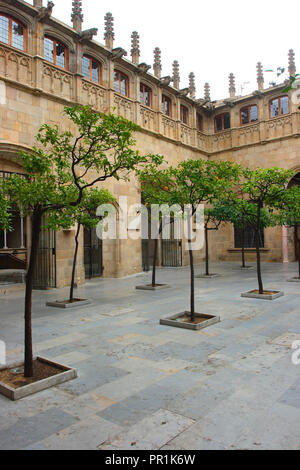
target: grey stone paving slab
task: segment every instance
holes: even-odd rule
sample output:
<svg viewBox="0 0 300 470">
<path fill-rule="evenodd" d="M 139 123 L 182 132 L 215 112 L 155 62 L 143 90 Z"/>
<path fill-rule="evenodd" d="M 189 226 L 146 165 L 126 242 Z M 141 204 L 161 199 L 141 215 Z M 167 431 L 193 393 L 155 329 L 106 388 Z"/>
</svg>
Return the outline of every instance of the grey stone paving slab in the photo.
<svg viewBox="0 0 300 470">
<path fill-rule="evenodd" d="M 98 448 L 101 450 L 157 450 L 169 442 L 174 437 L 182 432 L 194 423 L 194 421 L 178 414 L 176 414 L 166 410 L 158 410 L 156 413 L 144 419 L 139 423 L 131 428 L 129 432 L 124 432 L 112 440 L 101 443 Z"/>
<path fill-rule="evenodd" d="M 0 432 L 0 449 L 11 450 L 18 450 L 23 449 L 36 442 L 73 424 L 76 420 L 71 416 L 63 411 L 59 408 L 53 408 L 33 416 L 21 419 L 10 427 L 1 429 Z"/>
</svg>

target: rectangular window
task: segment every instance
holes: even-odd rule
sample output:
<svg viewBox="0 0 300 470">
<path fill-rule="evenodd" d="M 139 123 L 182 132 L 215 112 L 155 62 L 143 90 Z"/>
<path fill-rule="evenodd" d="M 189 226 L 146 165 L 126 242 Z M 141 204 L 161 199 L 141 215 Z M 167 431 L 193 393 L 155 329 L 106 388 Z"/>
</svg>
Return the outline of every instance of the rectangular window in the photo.
<svg viewBox="0 0 300 470">
<path fill-rule="evenodd" d="M 140 103 L 146 106 L 151 107 L 151 89 L 145 85 L 141 84 L 140 87 Z"/>
<path fill-rule="evenodd" d="M 58 43 L 56 45 L 56 65 L 57 65 L 63 68 L 65 67 L 65 47 Z"/>
<path fill-rule="evenodd" d="M 121 72 L 117 71 L 115 71 L 114 74 L 114 87 L 115 91 L 125 96 L 129 96 L 129 84 L 127 76 L 123 75 Z"/>
<path fill-rule="evenodd" d="M 282 96 L 284 97 L 277 98 L 270 101 L 270 116 L 271 118 L 290 113 L 289 112 L 289 101 L 287 96 Z"/>
<path fill-rule="evenodd" d="M 215 128 L 216 132 L 220 131 L 231 128 L 230 115 L 229 113 L 225 113 L 215 117 Z"/>
<path fill-rule="evenodd" d="M 188 110 L 185 106 L 181 105 L 180 109 L 181 121 L 185 124 L 187 125 L 188 123 Z"/>
<path fill-rule="evenodd" d="M 247 248 L 255 248 L 256 246 L 255 234 L 255 230 L 251 228 L 246 228 L 244 234 L 244 247 Z M 242 248 L 243 244 L 243 229 L 239 227 L 234 227 L 235 248 Z M 259 237 L 260 239 L 260 248 L 264 248 L 264 230 L 262 229 L 261 228 Z"/>
<path fill-rule="evenodd" d="M 248 124 L 254 122 L 258 120 L 258 110 L 257 105 L 252 105 L 247 107 L 246 107 L 241 110 L 241 124 Z"/>
</svg>

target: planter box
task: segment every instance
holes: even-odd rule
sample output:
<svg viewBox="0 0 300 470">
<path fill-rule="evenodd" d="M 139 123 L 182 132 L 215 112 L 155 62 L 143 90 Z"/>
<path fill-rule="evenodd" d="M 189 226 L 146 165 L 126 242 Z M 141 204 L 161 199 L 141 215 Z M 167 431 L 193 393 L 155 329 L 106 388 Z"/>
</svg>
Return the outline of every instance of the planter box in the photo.
<svg viewBox="0 0 300 470">
<path fill-rule="evenodd" d="M 242 292 L 241 297 L 247 298 L 251 298 L 265 300 L 274 300 L 280 297 L 284 296 L 284 292 L 278 291 L 273 293 L 273 291 L 272 290 L 269 294 L 266 290 L 264 294 L 261 294 L 257 293 L 254 291 L 248 291 L 250 292 L 243 293 Z"/>
<path fill-rule="evenodd" d="M 82 306 L 87 305 L 91 303 L 92 302 L 86 299 L 76 299 L 76 301 L 72 303 L 70 303 L 67 301 L 62 301 L 48 302 L 47 301 L 46 306 L 64 309 L 69 308 L 67 309 L 73 308 L 77 308 Z"/>
<path fill-rule="evenodd" d="M 286 280 L 288 281 L 286 282 L 298 282 L 299 283 L 300 282 L 300 278 L 296 277 L 295 277 L 291 279 Z"/>
<path fill-rule="evenodd" d="M 14 401 L 21 399 L 25 397 L 49 388 L 63 383 L 67 381 L 71 380 L 77 377 L 77 371 L 76 369 L 61 365 L 47 359 L 41 357 L 37 357 L 33 360 L 37 360 L 44 363 L 57 368 L 62 372 L 52 376 L 41 380 L 18 388 L 14 388 L 0 381 L 0 394 L 1 394 Z M 13 363 L 13 364 L 0 367 L 0 370 L 11 369 L 25 366 L 23 361 L 21 362 Z"/>
<path fill-rule="evenodd" d="M 190 315 L 190 312 L 185 311 L 169 317 L 161 319 L 160 322 L 161 325 L 173 326 L 174 327 L 187 329 L 194 330 L 200 330 L 219 322 L 220 322 L 220 316 L 215 316 L 203 314 L 195 313 L 195 317 L 204 319 L 202 322 L 195 324 L 179 320 L 186 315 Z"/>
<path fill-rule="evenodd" d="M 240 269 L 243 270 L 253 270 L 254 268 L 254 266 L 244 266 L 246 267 L 241 266 Z"/>
<path fill-rule="evenodd" d="M 200 279 L 211 279 L 216 278 L 221 276 L 220 274 L 212 273 L 214 274 L 205 275 L 207 274 L 196 275 L 195 278 Z"/>
<path fill-rule="evenodd" d="M 136 289 L 139 290 L 153 291 L 162 290 L 168 288 L 170 288 L 170 286 L 166 284 L 160 284 L 162 285 L 157 285 L 154 287 L 151 285 L 144 285 L 136 286 Z"/>
</svg>

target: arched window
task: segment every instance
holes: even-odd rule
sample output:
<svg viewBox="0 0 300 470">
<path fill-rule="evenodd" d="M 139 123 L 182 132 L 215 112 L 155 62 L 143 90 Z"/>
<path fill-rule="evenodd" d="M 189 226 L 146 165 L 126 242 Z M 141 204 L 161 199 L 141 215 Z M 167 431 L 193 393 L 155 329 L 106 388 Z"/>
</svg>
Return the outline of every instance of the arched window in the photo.
<svg viewBox="0 0 300 470">
<path fill-rule="evenodd" d="M 162 95 L 162 113 L 170 117 L 171 117 L 172 113 L 171 99 L 168 97 L 164 95 Z"/>
<path fill-rule="evenodd" d="M 180 108 L 180 118 L 183 123 L 187 125 L 188 124 L 188 120 L 189 116 L 188 109 L 183 105 L 181 105 Z"/>
<path fill-rule="evenodd" d="M 0 14 L 0 41 L 21 50 L 25 50 L 26 36 L 26 29 L 21 23 L 14 19 L 1 13 Z"/>
<path fill-rule="evenodd" d="M 257 105 L 251 105 L 241 109 L 240 115 L 241 125 L 248 124 L 254 122 L 258 120 L 258 110 Z"/>
<path fill-rule="evenodd" d="M 60 67 L 68 69 L 68 49 L 61 43 L 55 39 L 48 37 L 44 37 L 44 56 L 46 60 Z"/>
<path fill-rule="evenodd" d="M 270 115 L 271 118 L 289 113 L 289 101 L 287 96 L 282 96 L 274 99 L 270 101 L 269 105 L 269 109 Z"/>
<path fill-rule="evenodd" d="M 86 55 L 85 54 L 82 58 L 82 73 L 84 77 L 91 81 L 98 83 L 101 83 L 101 67 L 100 63 L 91 57 Z"/>
<path fill-rule="evenodd" d="M 215 117 L 215 131 L 217 132 L 225 130 L 230 128 L 231 127 L 230 120 L 230 115 L 229 113 L 225 113 Z"/>
<path fill-rule="evenodd" d="M 119 71 L 115 71 L 114 74 L 114 90 L 121 94 L 128 97 L 129 95 L 129 81 L 127 76 L 121 72 Z"/>
<path fill-rule="evenodd" d="M 201 116 L 198 112 L 197 114 L 197 130 L 199 131 L 203 131 L 203 119 L 202 114 Z"/>
<path fill-rule="evenodd" d="M 141 104 L 150 107 L 152 106 L 152 89 L 147 86 L 143 84 L 140 84 L 140 100 Z"/>
</svg>

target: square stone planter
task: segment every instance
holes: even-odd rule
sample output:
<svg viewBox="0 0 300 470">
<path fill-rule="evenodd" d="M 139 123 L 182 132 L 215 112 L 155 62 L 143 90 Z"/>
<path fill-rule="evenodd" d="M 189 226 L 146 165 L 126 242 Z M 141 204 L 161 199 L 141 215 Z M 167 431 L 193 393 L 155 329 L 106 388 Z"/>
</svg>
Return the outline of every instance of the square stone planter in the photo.
<svg viewBox="0 0 300 470">
<path fill-rule="evenodd" d="M 170 286 L 166 284 L 159 284 L 154 287 L 150 284 L 151 285 L 142 285 L 136 286 L 136 289 L 139 290 L 154 291 L 166 289 L 166 288 L 170 288 Z"/>
<path fill-rule="evenodd" d="M 211 273 L 213 274 L 205 275 L 207 274 L 196 275 L 195 278 L 200 279 L 211 279 L 216 278 L 221 276 L 222 275 L 215 273 Z"/>
<path fill-rule="evenodd" d="M 74 302 L 70 303 L 70 302 L 66 300 L 64 301 L 60 301 L 48 302 L 47 301 L 46 306 L 58 308 L 63 309 L 77 308 L 83 306 L 88 305 L 92 302 L 86 299 L 74 299 Z"/>
<path fill-rule="evenodd" d="M 0 381 L 0 393 L 8 398 L 13 401 L 18 400 L 33 394 L 52 387 L 73 379 L 77 377 L 77 370 L 73 368 L 56 363 L 47 359 L 41 357 L 37 357 L 33 360 L 36 360 L 61 370 L 61 372 L 57 374 L 52 376 L 32 383 L 27 385 L 22 386 L 18 388 L 14 388 L 6 383 Z M 10 365 L 2 366 L 0 367 L 0 371 L 8 369 L 15 369 L 24 367 L 24 362 L 17 362 Z"/>
<path fill-rule="evenodd" d="M 219 322 L 220 322 L 220 316 L 215 316 L 197 313 L 195 313 L 195 317 L 203 319 L 203 321 L 196 323 L 190 323 L 183 320 L 184 316 L 190 316 L 190 312 L 185 311 L 174 315 L 169 317 L 164 318 L 160 320 L 160 325 L 164 325 L 193 330 L 200 330 Z"/>
<path fill-rule="evenodd" d="M 287 282 L 298 282 L 299 283 L 300 282 L 300 278 L 298 277 L 293 277 L 295 278 L 288 279 Z"/>
<path fill-rule="evenodd" d="M 284 296 L 284 292 L 279 291 L 273 292 L 275 291 L 265 291 L 265 293 L 264 294 L 260 294 L 256 292 L 256 290 L 252 291 L 251 291 L 244 293 L 241 294 L 241 297 L 247 298 L 251 298 L 265 300 L 274 300 L 280 297 Z"/>
</svg>

